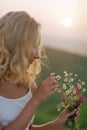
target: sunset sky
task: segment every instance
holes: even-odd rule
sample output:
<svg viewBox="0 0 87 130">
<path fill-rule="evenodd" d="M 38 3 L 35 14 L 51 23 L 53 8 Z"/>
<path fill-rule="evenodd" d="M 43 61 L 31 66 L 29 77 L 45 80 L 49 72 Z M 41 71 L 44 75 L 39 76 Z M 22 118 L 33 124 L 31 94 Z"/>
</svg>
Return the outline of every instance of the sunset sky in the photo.
<svg viewBox="0 0 87 130">
<path fill-rule="evenodd" d="M 0 17 L 9 11 L 16 10 L 24 10 L 26 11 L 33 17 L 42 24 L 42 37 L 45 45 L 51 46 L 54 47 L 64 48 L 67 50 L 71 49 L 74 52 L 79 51 L 77 52 L 85 53 L 87 54 L 87 15 L 87 0 L 4 0 L 0 0 Z M 67 17 L 70 21 L 67 22 Z M 70 22 L 71 20 L 71 24 Z"/>
</svg>

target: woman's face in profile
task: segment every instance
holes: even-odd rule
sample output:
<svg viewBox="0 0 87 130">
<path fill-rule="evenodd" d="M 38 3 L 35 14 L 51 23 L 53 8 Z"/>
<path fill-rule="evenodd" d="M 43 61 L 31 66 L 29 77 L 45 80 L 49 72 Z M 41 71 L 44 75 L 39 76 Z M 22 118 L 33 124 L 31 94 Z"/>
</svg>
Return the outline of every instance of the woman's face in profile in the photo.
<svg viewBox="0 0 87 130">
<path fill-rule="evenodd" d="M 30 57 L 29 63 L 32 64 L 35 60 L 40 58 L 39 53 L 39 52 L 38 48 L 34 48 L 32 53 Z"/>
</svg>

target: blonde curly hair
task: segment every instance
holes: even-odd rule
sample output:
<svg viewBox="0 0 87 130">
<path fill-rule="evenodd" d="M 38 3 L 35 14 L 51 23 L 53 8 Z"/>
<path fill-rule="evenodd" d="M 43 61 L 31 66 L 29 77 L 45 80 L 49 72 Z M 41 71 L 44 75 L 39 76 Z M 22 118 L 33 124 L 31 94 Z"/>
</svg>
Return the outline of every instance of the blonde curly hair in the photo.
<svg viewBox="0 0 87 130">
<path fill-rule="evenodd" d="M 41 25 L 37 22 L 36 22 L 34 18 L 30 17 L 26 12 L 22 11 L 12 11 L 3 16 L 0 20 L 0 82 L 3 83 L 7 81 L 12 82 L 17 84 L 21 83 L 25 84 L 26 87 L 28 83 L 29 83 L 36 79 L 36 76 L 40 73 L 41 69 L 41 59 L 36 59 L 30 66 L 29 63 L 29 59 L 33 49 L 37 46 L 38 42 L 39 44 L 39 54 L 41 58 L 43 48 L 41 43 L 40 28 Z"/>
</svg>

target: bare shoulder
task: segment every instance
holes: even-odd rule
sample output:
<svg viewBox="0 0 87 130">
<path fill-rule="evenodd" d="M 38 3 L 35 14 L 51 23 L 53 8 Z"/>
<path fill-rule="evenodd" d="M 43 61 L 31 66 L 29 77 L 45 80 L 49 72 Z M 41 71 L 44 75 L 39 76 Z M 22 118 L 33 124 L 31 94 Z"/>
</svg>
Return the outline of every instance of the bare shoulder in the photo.
<svg viewBox="0 0 87 130">
<path fill-rule="evenodd" d="M 35 81 L 34 80 L 31 84 L 31 89 L 33 95 L 37 89 L 37 85 Z"/>
</svg>

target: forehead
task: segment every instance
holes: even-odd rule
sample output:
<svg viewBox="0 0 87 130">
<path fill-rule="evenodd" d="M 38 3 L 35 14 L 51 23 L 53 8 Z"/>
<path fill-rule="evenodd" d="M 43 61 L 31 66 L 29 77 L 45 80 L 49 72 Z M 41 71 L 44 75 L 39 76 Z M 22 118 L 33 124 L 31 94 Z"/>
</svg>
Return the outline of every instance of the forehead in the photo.
<svg viewBox="0 0 87 130">
<path fill-rule="evenodd" d="M 36 39 L 35 38 L 34 44 L 35 46 L 39 46 L 41 42 L 41 35 L 39 33 Z"/>
</svg>

